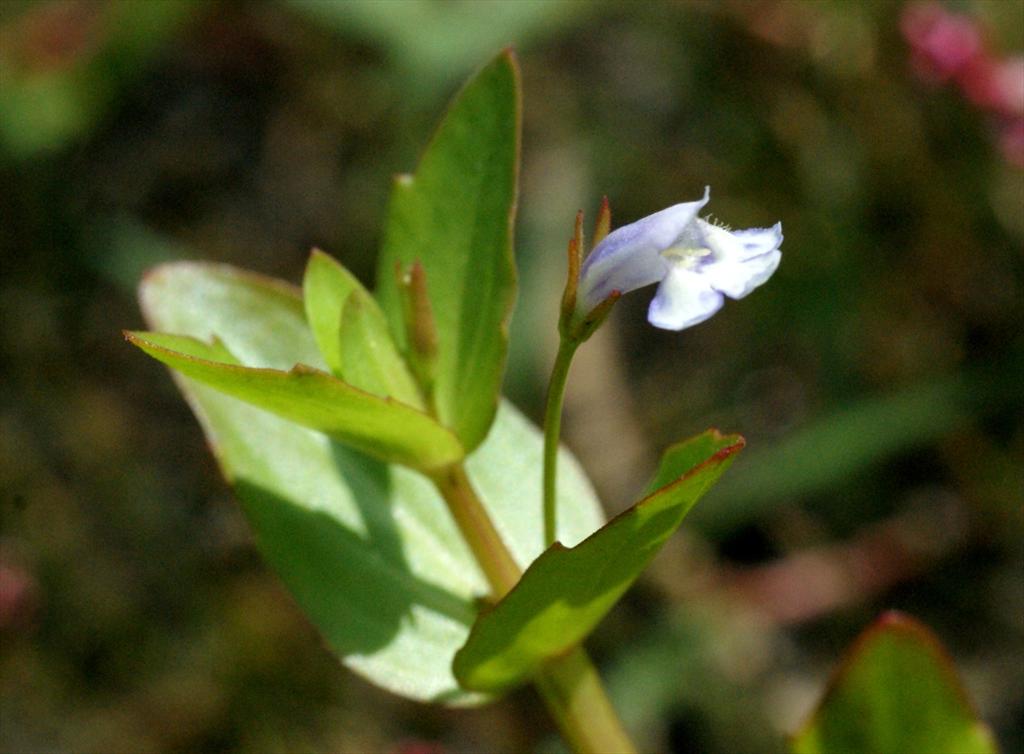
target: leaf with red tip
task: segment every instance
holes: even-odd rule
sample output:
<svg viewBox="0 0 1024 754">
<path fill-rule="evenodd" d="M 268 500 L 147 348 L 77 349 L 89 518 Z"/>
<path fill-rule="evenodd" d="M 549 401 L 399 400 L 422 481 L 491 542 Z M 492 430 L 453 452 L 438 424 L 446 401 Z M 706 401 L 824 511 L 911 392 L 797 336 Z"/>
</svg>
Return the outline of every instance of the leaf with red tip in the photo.
<svg viewBox="0 0 1024 754">
<path fill-rule="evenodd" d="M 998 750 L 989 729 L 977 717 L 958 679 L 951 660 L 935 635 L 921 623 L 900 613 L 891 612 L 884 615 L 860 635 L 850 649 L 832 678 L 823 700 L 808 722 L 792 741 L 792 750 L 797 754 L 892 754 L 896 752 L 927 752 L 931 754 L 993 754 Z"/>
<path fill-rule="evenodd" d="M 454 674 L 465 688 L 482 691 L 498 691 L 528 679 L 550 658 L 561 654 L 583 640 L 633 583 L 697 501 L 718 479 L 745 442 L 738 435 L 722 436 L 713 429 L 681 445 L 692 449 L 689 457 L 701 457 L 681 475 L 625 511 L 574 548 L 555 543 L 529 567 L 518 584 L 495 607 L 479 616 L 464 647 L 455 655 Z"/>
</svg>

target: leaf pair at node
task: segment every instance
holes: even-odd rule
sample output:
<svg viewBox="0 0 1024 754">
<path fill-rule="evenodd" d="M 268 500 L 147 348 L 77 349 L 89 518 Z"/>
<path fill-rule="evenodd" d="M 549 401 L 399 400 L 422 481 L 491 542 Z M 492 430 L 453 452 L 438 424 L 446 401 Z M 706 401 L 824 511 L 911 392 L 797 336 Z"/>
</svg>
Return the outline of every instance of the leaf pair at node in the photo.
<svg viewBox="0 0 1024 754">
<path fill-rule="evenodd" d="M 518 180 L 520 117 L 519 74 L 513 55 L 507 51 L 483 68 L 459 94 L 423 156 L 415 174 L 396 178 L 378 270 L 378 299 L 370 295 L 354 276 L 324 253 L 313 252 L 304 281 L 306 314 L 322 355 L 315 362 L 283 365 L 286 370 L 246 368 L 225 353 L 224 345 L 197 343 L 150 333 L 127 333 L 128 339 L 154 357 L 187 376 L 302 425 L 322 432 L 377 458 L 427 472 L 460 461 L 484 441 L 497 410 L 507 351 L 507 330 L 515 289 L 512 236 Z"/>
<path fill-rule="evenodd" d="M 287 370 L 243 366 L 219 339 L 206 343 L 189 336 L 141 332 L 125 333 L 128 339 L 147 353 L 190 378 L 310 429 L 317 430 L 374 457 L 425 471 L 457 462 L 465 453 L 456 436 L 426 412 L 423 395 L 389 334 L 387 321 L 375 299 L 344 267 L 321 251 L 312 252 L 304 280 L 304 304 L 306 316 L 328 371 L 299 362 Z"/>
</svg>

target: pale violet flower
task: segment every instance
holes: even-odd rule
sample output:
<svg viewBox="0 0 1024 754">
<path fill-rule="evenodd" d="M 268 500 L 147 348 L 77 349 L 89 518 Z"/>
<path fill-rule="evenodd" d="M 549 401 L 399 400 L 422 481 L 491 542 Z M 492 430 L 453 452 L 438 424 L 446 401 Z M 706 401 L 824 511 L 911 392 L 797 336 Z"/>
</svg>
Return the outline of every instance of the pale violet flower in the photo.
<svg viewBox="0 0 1024 754">
<path fill-rule="evenodd" d="M 659 328 L 681 330 L 707 320 L 723 306 L 725 296 L 738 300 L 769 279 L 781 260 L 781 222 L 767 229 L 728 230 L 698 217 L 698 212 L 709 202 L 709 188 L 702 199 L 672 206 L 612 232 L 600 242 L 582 264 L 577 292 L 577 310 L 583 314 L 590 312 L 616 291 L 622 294 L 655 283 L 660 283 L 648 313 L 649 322 Z"/>
</svg>

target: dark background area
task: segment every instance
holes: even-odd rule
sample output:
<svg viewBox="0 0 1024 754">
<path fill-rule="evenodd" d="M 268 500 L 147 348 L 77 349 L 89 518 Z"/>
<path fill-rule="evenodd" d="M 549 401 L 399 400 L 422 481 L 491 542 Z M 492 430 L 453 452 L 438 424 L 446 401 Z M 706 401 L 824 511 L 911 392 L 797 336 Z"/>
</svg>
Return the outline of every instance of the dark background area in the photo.
<svg viewBox="0 0 1024 754">
<path fill-rule="evenodd" d="M 778 752 L 812 708 L 843 648 L 882 610 L 898 607 L 928 623 L 946 644 L 981 714 L 1008 752 L 1024 751 L 1024 390 L 1024 126 L 1023 5 L 1015 0 L 951 3 L 643 2 L 191 2 L 116 0 L 7 2 L 0 7 L 0 746 L 3 752 L 450 752 L 558 750 L 544 710 L 529 690 L 481 710 L 447 710 L 408 703 L 366 684 L 335 661 L 263 562 L 187 408 L 163 369 L 121 341 L 120 329 L 142 326 L 133 291 L 142 271 L 158 261 L 192 257 L 226 262 L 298 282 L 311 245 L 323 247 L 371 284 L 391 174 L 411 169 L 450 95 L 473 69 L 511 42 L 523 67 L 525 122 L 518 250 L 521 280 L 507 393 L 536 420 L 553 351 L 565 247 L 577 208 L 592 216 L 605 193 L 618 226 L 712 188 L 711 213 L 734 228 L 784 223 L 783 263 L 770 283 L 694 330 L 668 334 L 646 325 L 647 291 L 630 295 L 578 357 L 570 384 L 564 430 L 613 514 L 632 502 L 666 445 L 712 426 L 746 434 L 749 449 L 589 642 L 628 725 L 646 747 L 689 752 Z M 948 37 L 926 40 L 914 24 L 944 11 L 962 14 Z M 974 38 L 990 68 L 965 72 L 956 56 Z"/>
</svg>

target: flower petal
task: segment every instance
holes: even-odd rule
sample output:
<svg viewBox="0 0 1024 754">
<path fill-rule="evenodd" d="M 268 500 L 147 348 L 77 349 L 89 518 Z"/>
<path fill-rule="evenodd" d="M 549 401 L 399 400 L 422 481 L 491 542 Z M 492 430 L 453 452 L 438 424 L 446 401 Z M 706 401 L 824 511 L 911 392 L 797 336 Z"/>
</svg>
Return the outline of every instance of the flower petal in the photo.
<svg viewBox="0 0 1024 754">
<path fill-rule="evenodd" d="M 710 262 L 699 268 L 699 274 L 715 289 L 734 299 L 741 299 L 769 279 L 781 261 L 781 251 L 777 249 L 743 261 L 732 261 Z"/>
<path fill-rule="evenodd" d="M 704 276 L 680 265 L 673 265 L 659 286 L 656 294 L 649 307 L 648 319 L 651 324 L 662 329 L 681 330 L 700 323 L 711 317 L 722 307 L 724 300 L 723 294 L 715 290 Z"/>
<path fill-rule="evenodd" d="M 704 197 L 697 201 L 678 204 L 613 231 L 595 248 L 582 265 L 577 297 L 581 311 L 589 312 L 615 290 L 625 293 L 661 280 L 667 274 L 668 263 L 659 252 L 672 246 L 687 231 L 709 199 L 709 189 L 706 188 Z"/>
<path fill-rule="evenodd" d="M 783 240 L 782 226 L 780 221 L 770 228 L 754 228 L 735 231 L 733 235 L 739 238 L 744 248 L 744 259 L 748 259 L 775 251 L 780 247 Z"/>
<path fill-rule="evenodd" d="M 702 235 L 704 245 L 712 251 L 717 261 L 745 261 L 777 250 L 783 241 L 781 222 L 771 228 L 763 229 L 756 228 L 737 231 L 730 231 L 703 220 L 698 220 L 696 224 Z"/>
</svg>

